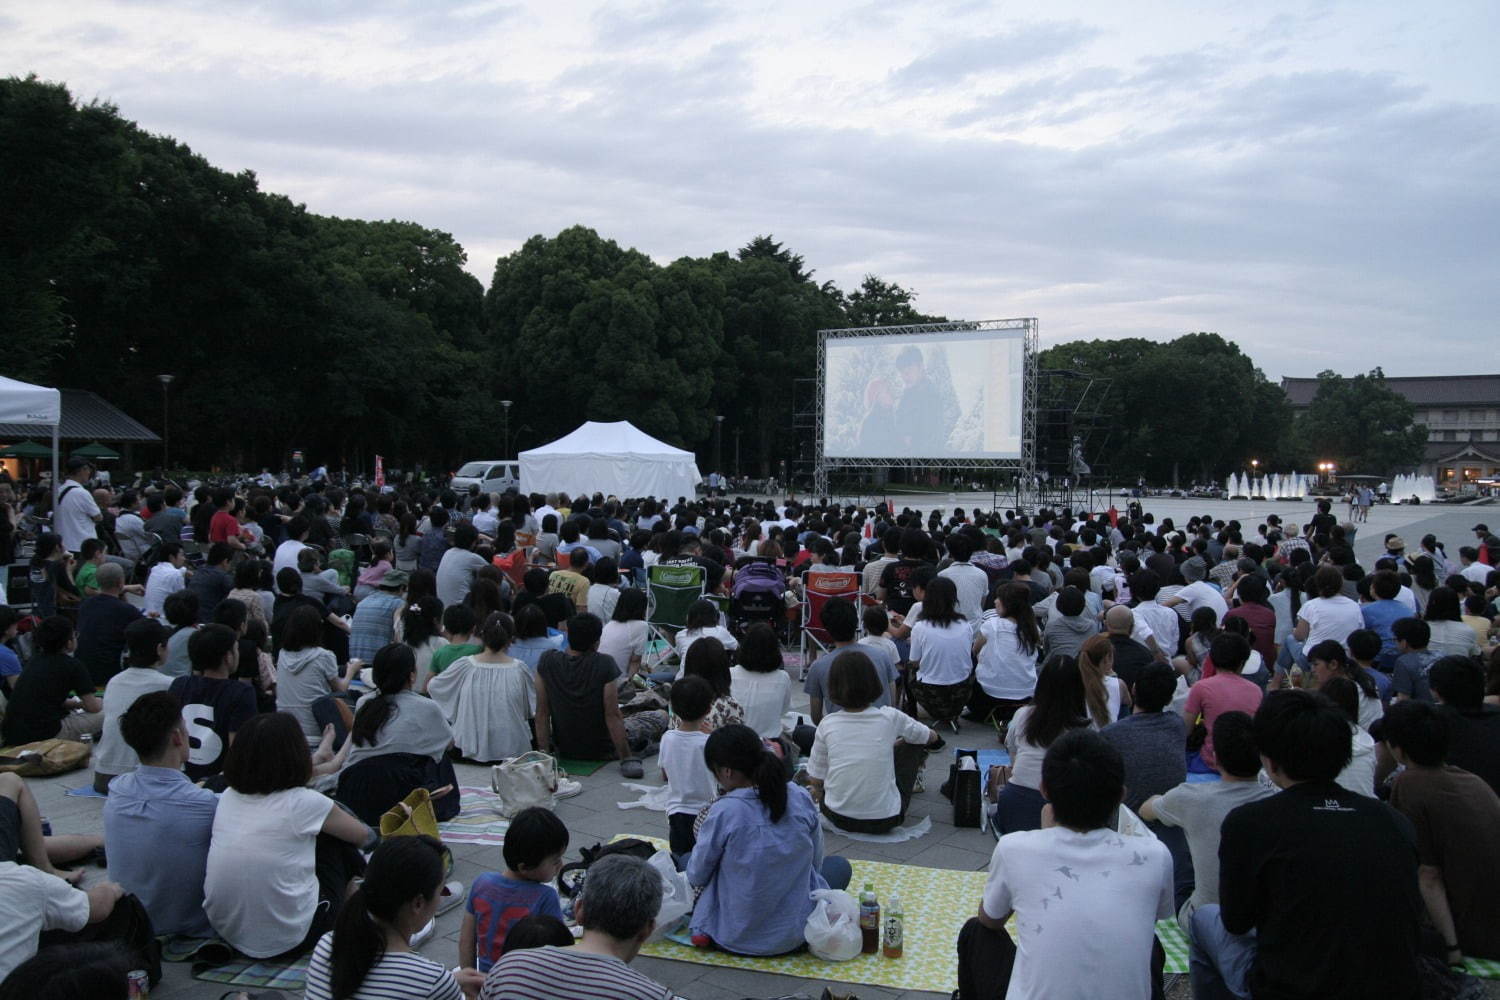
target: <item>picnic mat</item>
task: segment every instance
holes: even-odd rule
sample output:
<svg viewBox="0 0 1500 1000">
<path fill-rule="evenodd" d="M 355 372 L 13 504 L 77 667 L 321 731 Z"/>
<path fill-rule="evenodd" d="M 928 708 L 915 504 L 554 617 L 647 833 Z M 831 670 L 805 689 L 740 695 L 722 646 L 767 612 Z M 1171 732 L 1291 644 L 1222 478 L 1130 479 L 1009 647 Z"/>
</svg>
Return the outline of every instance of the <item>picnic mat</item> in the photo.
<svg viewBox="0 0 1500 1000">
<path fill-rule="evenodd" d="M 234 948 L 220 938 L 195 938 L 178 935 L 158 936 L 162 946 L 162 960 L 166 962 L 178 963 L 197 960 L 199 964 L 212 965 L 235 958 Z"/>
<path fill-rule="evenodd" d="M 461 809 L 458 817 L 438 824 L 440 835 L 445 844 L 502 844 L 509 823 L 499 812 L 499 797 L 491 789 L 463 786 L 459 789 L 461 798 Z"/>
<path fill-rule="evenodd" d="M 558 763 L 569 775 L 577 777 L 590 776 L 611 761 L 577 760 L 565 757 L 557 757 Z"/>
<path fill-rule="evenodd" d="M 200 980 L 236 986 L 300 991 L 304 989 L 308 964 L 311 958 L 310 953 L 287 962 L 275 962 L 244 958 L 217 965 L 207 962 L 193 965 L 193 977 Z"/>
<path fill-rule="evenodd" d="M 987 873 L 938 869 L 854 860 L 851 887 L 872 882 L 882 901 L 899 894 L 904 912 L 905 940 L 903 957 L 893 960 L 877 955 L 863 955 L 846 962 L 823 961 L 806 952 L 771 958 L 754 958 L 695 948 L 669 935 L 667 939 L 646 945 L 641 953 L 659 958 L 744 969 L 806 978 L 948 994 L 957 988 L 956 940 L 963 923 L 972 915 L 983 893 Z"/>
<path fill-rule="evenodd" d="M 107 798 L 106 794 L 97 792 L 91 784 L 77 787 L 65 789 L 65 796 L 81 797 Z"/>
</svg>

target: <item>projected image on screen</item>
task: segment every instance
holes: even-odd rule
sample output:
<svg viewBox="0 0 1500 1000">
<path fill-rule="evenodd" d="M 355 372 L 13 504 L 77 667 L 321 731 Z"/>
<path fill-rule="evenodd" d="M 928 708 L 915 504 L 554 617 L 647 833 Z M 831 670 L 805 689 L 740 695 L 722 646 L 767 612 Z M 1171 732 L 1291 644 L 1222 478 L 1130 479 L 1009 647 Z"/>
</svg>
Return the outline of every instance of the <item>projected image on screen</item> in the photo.
<svg viewBox="0 0 1500 1000">
<path fill-rule="evenodd" d="M 1020 458 L 1023 340 L 1017 331 L 988 331 L 911 337 L 861 336 L 828 339 L 825 344 L 824 423 L 824 455 L 843 458 Z"/>
</svg>

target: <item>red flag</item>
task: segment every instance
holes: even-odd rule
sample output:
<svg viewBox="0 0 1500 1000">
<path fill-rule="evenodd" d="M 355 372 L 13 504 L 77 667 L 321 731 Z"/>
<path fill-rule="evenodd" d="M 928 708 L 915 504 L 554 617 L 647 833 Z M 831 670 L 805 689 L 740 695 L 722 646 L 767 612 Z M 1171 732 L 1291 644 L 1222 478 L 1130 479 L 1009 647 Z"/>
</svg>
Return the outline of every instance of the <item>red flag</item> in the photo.
<svg viewBox="0 0 1500 1000">
<path fill-rule="evenodd" d="M 374 481 L 377 488 L 383 488 L 385 484 L 385 476 L 383 466 L 383 457 L 379 455 L 375 455 L 375 470 Z"/>
</svg>

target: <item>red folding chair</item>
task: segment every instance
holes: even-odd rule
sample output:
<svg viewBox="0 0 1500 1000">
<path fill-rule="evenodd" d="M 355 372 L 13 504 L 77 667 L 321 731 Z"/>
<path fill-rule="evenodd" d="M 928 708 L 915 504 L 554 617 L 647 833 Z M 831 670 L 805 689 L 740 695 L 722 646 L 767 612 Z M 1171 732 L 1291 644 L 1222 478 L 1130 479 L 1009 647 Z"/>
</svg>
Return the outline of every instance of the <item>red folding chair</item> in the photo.
<svg viewBox="0 0 1500 1000">
<path fill-rule="evenodd" d="M 823 654 L 833 649 L 833 640 L 822 623 L 822 611 L 831 598 L 845 598 L 858 608 L 860 604 L 860 578 L 856 572 L 838 569 L 813 571 L 804 578 L 800 648 L 804 676 L 810 663 L 809 646 L 815 646 Z"/>
</svg>

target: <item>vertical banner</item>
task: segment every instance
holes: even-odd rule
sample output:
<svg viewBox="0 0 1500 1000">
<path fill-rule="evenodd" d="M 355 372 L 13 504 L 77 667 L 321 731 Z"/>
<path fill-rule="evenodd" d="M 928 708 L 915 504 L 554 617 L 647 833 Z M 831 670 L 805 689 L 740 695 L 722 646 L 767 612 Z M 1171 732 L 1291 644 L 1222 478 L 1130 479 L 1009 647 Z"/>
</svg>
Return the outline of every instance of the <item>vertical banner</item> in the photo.
<svg viewBox="0 0 1500 1000">
<path fill-rule="evenodd" d="M 385 485 L 385 477 L 383 465 L 383 457 L 377 454 L 374 459 L 375 465 L 374 482 L 377 488 L 383 488 Z"/>
</svg>

